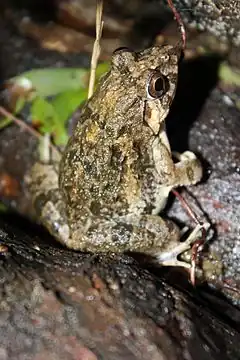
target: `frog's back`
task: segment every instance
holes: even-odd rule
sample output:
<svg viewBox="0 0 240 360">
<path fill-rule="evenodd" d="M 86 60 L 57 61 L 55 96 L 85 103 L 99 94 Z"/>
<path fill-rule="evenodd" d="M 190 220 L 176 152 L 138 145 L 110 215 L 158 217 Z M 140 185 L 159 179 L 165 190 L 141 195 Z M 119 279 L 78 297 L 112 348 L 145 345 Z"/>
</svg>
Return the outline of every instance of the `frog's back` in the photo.
<svg viewBox="0 0 240 360">
<path fill-rule="evenodd" d="M 112 60 L 112 67 L 110 71 L 102 80 L 93 96 L 85 105 L 75 131 L 66 148 L 60 166 L 60 186 L 67 208 L 68 214 L 75 222 L 77 218 L 87 216 L 91 213 L 95 216 L 110 216 L 114 214 L 123 215 L 139 208 L 143 209 L 154 200 L 151 198 L 159 181 L 153 156 L 152 145 L 168 112 L 176 86 L 175 79 L 177 71 L 177 57 L 170 46 L 152 48 L 137 54 L 129 51 L 123 50 L 114 54 Z M 164 74 L 159 73 L 159 66 Z M 173 64 L 169 70 L 169 63 Z M 167 150 L 167 160 L 169 155 Z"/>
<path fill-rule="evenodd" d="M 117 200 L 121 202 L 121 208 L 123 211 L 123 199 L 120 199 L 122 191 L 121 176 L 124 165 L 124 159 L 120 148 L 121 144 L 116 145 L 116 134 L 111 133 L 111 128 L 106 124 L 109 119 L 109 114 L 114 115 L 114 111 L 110 109 L 114 104 L 114 97 L 110 97 L 105 93 L 103 88 L 101 88 L 101 112 L 96 102 L 99 97 L 97 93 L 94 96 L 84 107 L 78 123 L 73 135 L 70 139 L 65 150 L 61 161 L 60 170 L 60 188 L 63 194 L 70 215 L 74 217 L 81 217 L 90 212 L 96 216 L 104 216 L 104 212 L 110 215 L 114 206 L 116 212 Z M 103 108 L 108 108 L 108 113 L 103 114 Z M 107 107 L 102 103 L 108 101 Z M 107 100 L 111 98 L 111 103 Z"/>
</svg>

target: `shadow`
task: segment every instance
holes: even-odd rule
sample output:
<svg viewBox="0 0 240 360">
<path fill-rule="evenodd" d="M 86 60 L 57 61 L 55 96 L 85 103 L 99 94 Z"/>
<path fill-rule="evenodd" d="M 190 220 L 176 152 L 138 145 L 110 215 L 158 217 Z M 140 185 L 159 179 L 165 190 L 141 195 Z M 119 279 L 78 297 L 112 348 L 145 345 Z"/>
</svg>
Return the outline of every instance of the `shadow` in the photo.
<svg viewBox="0 0 240 360">
<path fill-rule="evenodd" d="M 190 281 L 188 272 L 184 268 L 176 267 L 158 266 L 151 261 L 151 257 L 138 253 L 130 254 L 138 263 L 141 268 L 148 271 L 158 279 L 166 283 L 179 291 L 190 299 L 189 304 L 193 303 L 198 307 L 204 307 L 211 311 L 214 315 L 231 326 L 236 330 L 239 331 L 239 322 L 240 320 L 239 307 L 232 304 L 231 300 L 224 295 L 223 291 L 224 287 L 224 283 L 220 282 L 219 283 L 212 281 L 211 285 L 196 278 L 196 284 L 193 286 Z"/>
<path fill-rule="evenodd" d="M 0 105 L 3 105 L 4 103 L 5 97 L 5 93 L 2 92 L 5 90 L 3 84 L 4 79 L 5 81 L 5 74 L 4 70 L 5 68 L 5 64 L 3 60 L 3 57 L 0 56 Z M 1 50 L 1 42 L 0 44 L 0 52 Z M 1 31 L 1 27 L 0 29 Z"/>
<path fill-rule="evenodd" d="M 2 212 L 0 215 L 0 226 L 3 230 L 6 226 L 8 233 L 9 229 L 13 229 L 12 231 L 12 235 L 14 238 L 19 237 L 24 243 L 24 241 L 28 242 L 30 238 L 31 244 L 50 246 L 56 249 L 63 249 L 64 247 L 52 237 L 46 229 L 42 226 L 19 214 L 10 210 L 5 213 Z"/>
<path fill-rule="evenodd" d="M 203 306 L 207 308 L 216 316 L 220 319 L 224 321 L 238 331 L 239 331 L 239 322 L 240 320 L 239 307 L 232 304 L 231 300 L 226 297 L 222 291 L 224 288 L 224 283 L 218 283 L 214 284 L 214 280 L 210 287 L 206 282 L 198 281 L 197 279 L 195 287 L 190 282 L 188 273 L 185 269 L 169 267 L 159 268 L 149 267 L 148 270 L 154 275 L 159 277 L 164 280 L 169 284 L 189 297 L 196 305 L 201 307 Z"/>
<path fill-rule="evenodd" d="M 180 64 L 179 79 L 176 95 L 166 122 L 169 140 L 173 151 L 176 151 L 181 153 L 189 149 L 189 132 L 197 119 L 205 103 L 209 96 L 209 94 L 216 85 L 218 81 L 218 71 L 220 63 L 223 59 L 218 55 L 212 54 L 210 55 L 202 56 L 192 60 L 184 61 Z M 213 242 L 217 235 L 216 227 L 212 223 L 208 214 L 201 206 L 194 195 L 188 191 L 188 192 L 192 199 L 200 210 L 204 219 L 211 224 L 211 229 L 213 233 L 209 242 Z M 204 172 L 201 182 L 205 182 L 211 174 L 211 164 L 200 154 L 195 152 L 202 164 Z M 167 214 L 173 203 L 175 197 L 171 193 L 166 207 L 163 214 Z M 176 218 L 170 218 L 181 227 L 185 225 Z M 206 243 L 204 251 L 207 251 L 208 247 Z"/>
<path fill-rule="evenodd" d="M 173 151 L 183 152 L 189 148 L 188 140 L 190 129 L 200 113 L 202 108 L 212 89 L 216 86 L 218 79 L 218 69 L 223 57 L 213 54 L 196 58 L 192 60 L 184 61 L 180 65 L 179 76 L 179 80 L 176 95 L 166 122 L 169 140 Z M 207 167 L 209 167 L 209 163 L 206 163 Z"/>
<path fill-rule="evenodd" d="M 56 1 L 52 0 L 33 0 L 35 1 L 29 0 L 10 0 L 9 2 L 11 6 L 12 6 L 19 10 L 27 10 L 31 16 L 33 20 L 41 22 L 49 21 L 53 21 L 56 19 L 57 13 L 57 8 Z"/>
<path fill-rule="evenodd" d="M 127 45 L 128 46 L 136 51 L 142 50 L 154 44 L 157 36 L 162 33 L 165 28 L 172 22 L 172 13 L 167 9 L 165 10 L 159 3 L 159 7 L 156 2 L 145 7 L 141 10 L 140 9 L 129 34 L 128 32 L 125 40 Z"/>
</svg>

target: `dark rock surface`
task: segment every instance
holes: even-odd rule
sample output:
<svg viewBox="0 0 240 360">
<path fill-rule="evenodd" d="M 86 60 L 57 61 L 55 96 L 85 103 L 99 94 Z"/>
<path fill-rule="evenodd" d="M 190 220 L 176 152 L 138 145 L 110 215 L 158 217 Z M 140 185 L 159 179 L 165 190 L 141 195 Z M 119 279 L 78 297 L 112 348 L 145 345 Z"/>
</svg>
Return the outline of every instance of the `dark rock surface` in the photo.
<svg viewBox="0 0 240 360">
<path fill-rule="evenodd" d="M 239 89 L 227 91 L 216 85 L 219 59 L 207 56 L 194 62 L 190 61 L 183 64 L 177 96 L 168 122 L 171 142 L 175 150 L 183 151 L 189 148 L 200 155 L 205 165 L 205 178 L 199 186 L 189 188 L 190 195 L 186 192 L 182 193 L 197 212 L 200 218 L 204 218 L 204 213 L 212 224 L 216 232 L 209 245 L 211 250 L 220 257 L 223 267 L 222 280 L 235 284 L 239 289 L 240 279 L 240 272 L 239 268 L 240 260 L 240 146 L 239 130 L 240 126 L 240 112 L 231 98 L 239 95 Z M 170 215 L 186 224 L 189 220 L 179 202 L 175 202 Z M 197 208 L 194 198 L 198 201 Z"/>
<path fill-rule="evenodd" d="M 231 42 L 236 46 L 240 46 L 240 24 L 239 20 L 240 14 L 240 2 L 237 0 L 214 0 L 216 1 L 208 0 L 197 1 L 193 0 L 175 0 L 174 3 L 186 22 L 192 26 L 196 27 L 200 30 L 207 30 L 213 33 L 217 37 L 224 41 Z"/>
<path fill-rule="evenodd" d="M 204 299 L 197 290 L 193 293 L 185 294 L 167 284 L 159 278 L 140 268 L 131 258 L 123 257 L 101 258 L 87 254 L 83 255 L 60 249 L 50 243 L 43 242 L 43 236 L 33 238 L 24 232 L 5 222 L 0 233 L 1 241 L 8 246 L 8 251 L 1 254 L 1 306 L 0 317 L 1 329 L 0 334 L 1 340 L 0 355 L 1 359 L 103 359 L 107 360 L 128 359 L 197 359 L 238 359 L 240 355 L 238 344 L 240 340 L 239 327 L 239 312 L 224 301 L 211 295 L 211 305 L 215 304 L 217 311 L 208 308 L 208 300 Z M 224 317 L 219 315 L 224 309 Z"/>
</svg>

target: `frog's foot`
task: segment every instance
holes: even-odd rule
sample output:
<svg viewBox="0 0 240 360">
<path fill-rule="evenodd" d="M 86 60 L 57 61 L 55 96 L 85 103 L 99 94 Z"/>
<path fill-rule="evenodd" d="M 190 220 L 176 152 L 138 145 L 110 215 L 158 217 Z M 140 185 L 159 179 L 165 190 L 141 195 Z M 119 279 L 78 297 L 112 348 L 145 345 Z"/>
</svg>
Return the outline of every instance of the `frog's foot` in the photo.
<svg viewBox="0 0 240 360">
<path fill-rule="evenodd" d="M 192 244 L 198 239 L 202 236 L 202 230 L 207 231 L 209 227 L 209 223 L 205 223 L 203 224 L 198 224 L 194 229 L 186 240 L 173 248 L 172 250 L 168 251 L 162 252 L 156 255 L 156 258 L 158 263 L 164 266 L 178 266 L 183 267 L 189 269 L 191 268 L 191 264 L 183 261 L 178 260 L 177 257 L 181 254 L 190 249 Z"/>
</svg>

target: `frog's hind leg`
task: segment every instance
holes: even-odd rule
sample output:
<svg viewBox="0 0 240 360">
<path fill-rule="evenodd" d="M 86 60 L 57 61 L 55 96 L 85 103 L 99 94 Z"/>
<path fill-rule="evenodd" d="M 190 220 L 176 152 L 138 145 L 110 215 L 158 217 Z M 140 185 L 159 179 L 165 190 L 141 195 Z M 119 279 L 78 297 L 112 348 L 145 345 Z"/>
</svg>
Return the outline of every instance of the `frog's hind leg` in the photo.
<svg viewBox="0 0 240 360">
<path fill-rule="evenodd" d="M 67 221 L 65 207 L 58 185 L 58 172 L 59 162 L 46 164 L 46 163 L 37 162 L 32 168 L 30 173 L 26 182 L 28 183 L 33 206 L 33 210 L 41 223 L 52 235 L 62 243 L 66 245 L 68 243 L 70 235 L 70 230 Z"/>
<path fill-rule="evenodd" d="M 202 236 L 202 231 L 208 229 L 209 225 L 208 223 L 203 223 L 205 224 L 197 224 L 196 226 L 185 241 L 180 243 L 172 248 L 171 250 L 162 252 L 158 254 L 156 254 L 156 259 L 159 264 L 166 266 L 178 266 L 183 267 L 189 269 L 191 268 L 191 264 L 177 259 L 178 256 L 191 248 L 191 246 L 196 240 Z"/>
<path fill-rule="evenodd" d="M 133 218 L 129 221 L 134 225 L 134 229 L 128 245 L 130 251 L 144 253 L 153 257 L 158 264 L 165 266 L 180 266 L 189 269 L 191 268 L 191 264 L 184 261 L 178 260 L 178 256 L 190 249 L 192 244 L 198 239 L 202 237 L 203 230 L 207 230 L 209 227 L 209 223 L 198 224 L 193 230 L 184 242 L 180 242 L 181 232 L 176 224 L 170 220 L 163 219 L 159 216 L 151 215 L 143 215 L 137 220 Z"/>
<path fill-rule="evenodd" d="M 103 218 L 95 217 L 90 214 L 85 218 L 85 222 L 79 221 L 72 222 L 71 231 L 72 239 L 68 246 L 82 251 L 87 251 L 95 253 L 121 253 L 125 252 L 130 253 L 141 253 L 149 255 L 153 257 L 161 251 L 169 249 L 169 242 L 174 240 L 174 244 L 178 243 L 180 236 L 180 232 L 177 226 L 170 221 L 166 221 L 158 216 L 152 215 L 134 216 L 136 215 L 121 216 L 113 218 Z"/>
</svg>

